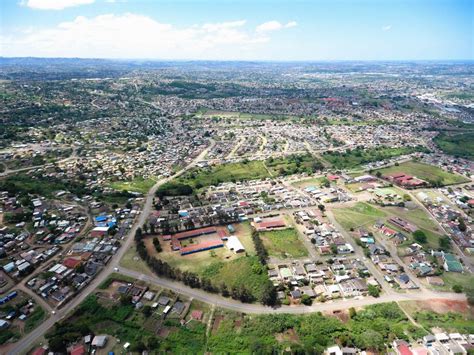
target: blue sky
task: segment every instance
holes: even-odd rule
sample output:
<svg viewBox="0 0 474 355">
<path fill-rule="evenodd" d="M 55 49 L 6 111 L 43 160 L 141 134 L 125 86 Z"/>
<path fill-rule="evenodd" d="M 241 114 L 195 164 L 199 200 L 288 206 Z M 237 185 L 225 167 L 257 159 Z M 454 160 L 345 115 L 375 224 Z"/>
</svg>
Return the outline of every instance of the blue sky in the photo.
<svg viewBox="0 0 474 355">
<path fill-rule="evenodd" d="M 399 60 L 474 59 L 474 1 L 468 0 L 275 0 L 271 1 L 229 0 L 212 1 L 196 0 L 4 0 L 0 2 L 0 56 L 93 57 L 112 58 L 193 59 L 292 60 Z"/>
</svg>

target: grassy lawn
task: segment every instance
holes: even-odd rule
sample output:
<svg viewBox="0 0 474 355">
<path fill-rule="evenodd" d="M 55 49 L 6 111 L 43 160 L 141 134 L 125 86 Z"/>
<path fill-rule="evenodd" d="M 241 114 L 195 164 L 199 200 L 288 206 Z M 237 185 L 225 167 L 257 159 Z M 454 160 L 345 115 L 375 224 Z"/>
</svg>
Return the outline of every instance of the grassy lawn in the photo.
<svg viewBox="0 0 474 355">
<path fill-rule="evenodd" d="M 474 132 L 467 132 L 465 133 L 449 135 L 445 133 L 440 134 L 433 140 L 445 153 L 470 159 L 474 159 Z"/>
<path fill-rule="evenodd" d="M 232 119 L 247 120 L 253 119 L 256 120 L 284 120 L 294 118 L 294 116 L 282 115 L 259 114 L 247 113 L 236 112 L 226 111 L 212 110 L 208 110 L 197 115 L 197 117 L 210 118 Z"/>
<path fill-rule="evenodd" d="M 207 168 L 194 169 L 186 173 L 177 179 L 175 180 L 180 183 L 189 185 L 194 188 L 198 189 L 212 185 L 217 185 L 223 182 L 268 178 L 270 176 L 262 161 L 250 161 L 247 162 L 224 164 Z"/>
<path fill-rule="evenodd" d="M 157 181 L 153 179 L 138 178 L 131 181 L 121 181 L 113 182 L 109 185 L 114 189 L 120 191 L 127 190 L 125 191 L 136 192 L 146 194 L 155 183 Z"/>
<path fill-rule="evenodd" d="M 465 288 L 469 287 L 470 288 L 474 288 L 474 274 L 464 273 L 448 272 L 444 272 L 441 277 L 444 281 L 445 285 L 441 287 L 437 287 L 435 288 L 448 291 L 452 291 L 452 287 L 455 285 L 460 285 Z"/>
<path fill-rule="evenodd" d="M 390 158 L 425 150 L 423 147 L 402 147 L 398 148 L 382 147 L 377 148 L 373 148 L 365 150 L 363 149 L 357 149 L 347 152 L 327 152 L 322 155 L 325 160 L 332 164 L 333 167 L 340 169 L 355 168 L 370 162 L 379 161 Z"/>
<path fill-rule="evenodd" d="M 244 287 L 248 289 L 253 296 L 258 300 L 262 295 L 264 287 L 268 279 L 266 268 L 262 266 L 257 256 L 249 256 L 247 257 L 241 257 L 225 263 L 223 262 L 215 262 L 202 271 L 202 276 L 209 278 L 215 285 L 226 284 L 229 290 L 233 287 L 240 288 Z"/>
<path fill-rule="evenodd" d="M 326 178 L 324 177 L 319 177 L 315 178 L 310 178 L 302 180 L 297 181 L 292 183 L 291 185 L 298 188 L 305 188 L 311 186 L 315 186 L 319 187 L 321 184 Z"/>
<path fill-rule="evenodd" d="M 133 270 L 149 275 L 154 275 L 152 271 L 148 267 L 144 261 L 138 256 L 135 245 L 132 245 L 127 251 L 124 255 L 120 261 L 120 265 L 128 269 Z"/>
<path fill-rule="evenodd" d="M 389 207 L 385 207 L 383 211 L 388 211 L 389 213 L 399 217 L 408 221 L 414 224 L 420 228 L 420 229 L 424 229 L 436 232 L 440 232 L 436 222 L 432 219 L 431 219 L 429 215 L 426 211 L 419 207 L 413 208 Z"/>
<path fill-rule="evenodd" d="M 233 225 L 235 229 L 235 233 L 233 233 L 237 236 L 244 247 L 247 254 L 250 255 L 256 255 L 255 246 L 252 239 L 252 228 L 249 223 L 250 222 L 246 221 L 245 222 Z"/>
<path fill-rule="evenodd" d="M 357 202 L 354 206 L 346 208 L 341 208 L 333 209 L 332 211 L 337 221 L 347 230 L 353 228 L 355 229 L 362 226 L 375 223 L 377 220 L 382 219 L 386 217 L 386 213 L 375 207 L 367 203 L 361 202 Z"/>
<path fill-rule="evenodd" d="M 462 176 L 445 171 L 435 166 L 413 161 L 409 161 L 401 164 L 398 166 L 393 166 L 385 168 L 379 170 L 382 174 L 399 173 L 403 173 L 414 176 L 418 178 L 429 182 L 431 181 L 435 182 L 439 181 L 441 184 L 446 185 L 455 184 L 469 181 L 468 179 Z"/>
<path fill-rule="evenodd" d="M 273 176 L 284 175 L 288 175 L 300 173 L 306 173 L 310 174 L 322 168 L 323 166 L 315 157 L 310 154 L 303 155 L 291 155 L 286 157 L 272 158 L 268 159 L 265 163 L 268 168 L 271 172 Z"/>
<path fill-rule="evenodd" d="M 264 245 L 270 256 L 280 257 L 285 258 L 293 258 L 306 257 L 308 254 L 307 250 L 303 244 L 298 237 L 298 233 L 295 229 L 291 228 L 290 229 L 271 231 L 263 232 L 259 233 Z"/>
</svg>

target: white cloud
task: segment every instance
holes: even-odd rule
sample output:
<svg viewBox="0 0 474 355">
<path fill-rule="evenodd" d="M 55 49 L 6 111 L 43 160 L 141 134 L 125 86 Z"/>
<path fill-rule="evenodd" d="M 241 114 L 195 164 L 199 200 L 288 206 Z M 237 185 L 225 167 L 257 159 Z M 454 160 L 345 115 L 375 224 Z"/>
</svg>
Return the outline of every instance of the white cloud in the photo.
<svg viewBox="0 0 474 355">
<path fill-rule="evenodd" d="M 297 22 L 293 21 L 291 21 L 285 24 L 283 24 L 278 21 L 272 20 L 274 21 L 270 21 L 263 23 L 256 27 L 256 31 L 259 32 L 267 32 L 280 30 L 286 28 L 291 28 L 297 26 Z"/>
<path fill-rule="evenodd" d="M 386 31 L 384 32 L 389 31 L 390 31 L 392 27 L 392 25 L 387 25 L 382 27 L 382 31 Z"/>
<path fill-rule="evenodd" d="M 28 7 L 33 9 L 44 10 L 61 10 L 70 7 L 72 7 L 94 3 L 95 0 L 23 0 L 20 4 Z"/>
<path fill-rule="evenodd" d="M 90 18 L 79 16 L 72 21 L 61 23 L 51 28 L 30 28 L 26 31 L 17 31 L 6 34 L 0 35 L 0 56 L 72 57 L 121 58 L 193 59 L 241 59 L 252 58 L 255 51 L 262 50 L 265 43 L 269 42 L 271 38 L 268 33 L 275 29 L 268 30 L 269 25 L 264 26 L 265 30 L 253 30 L 246 28 L 246 20 L 217 23 L 210 23 L 179 28 L 169 24 L 161 23 L 147 16 L 128 13 L 120 15 L 108 14 Z M 278 29 L 294 27 L 296 23 L 290 22 L 285 25 L 281 25 Z"/>
</svg>

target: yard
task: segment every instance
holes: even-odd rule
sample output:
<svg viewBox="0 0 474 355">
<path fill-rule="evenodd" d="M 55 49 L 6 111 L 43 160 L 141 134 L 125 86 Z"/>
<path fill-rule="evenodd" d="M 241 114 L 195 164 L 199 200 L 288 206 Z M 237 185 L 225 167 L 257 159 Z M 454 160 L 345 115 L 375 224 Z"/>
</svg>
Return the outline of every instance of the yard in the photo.
<svg viewBox="0 0 474 355">
<path fill-rule="evenodd" d="M 137 178 L 131 181 L 119 181 L 113 182 L 109 185 L 114 189 L 120 191 L 125 190 L 131 192 L 136 192 L 146 194 L 157 181 L 153 179 L 149 179 Z"/>
<path fill-rule="evenodd" d="M 313 178 L 309 178 L 297 181 L 292 183 L 292 186 L 299 188 L 304 188 L 314 186 L 319 187 L 322 183 L 322 182 L 326 180 L 327 178 L 323 176 L 319 177 Z"/>
<path fill-rule="evenodd" d="M 333 209 L 332 211 L 336 219 L 346 230 L 355 229 L 364 226 L 374 224 L 377 220 L 382 219 L 386 217 L 386 213 L 375 207 L 367 203 L 361 202 L 357 202 L 354 206 L 350 207 Z"/>
<path fill-rule="evenodd" d="M 434 182 L 439 182 L 443 185 L 448 185 L 461 183 L 469 181 L 468 179 L 460 175 L 450 173 L 435 166 L 413 161 L 409 161 L 401 164 L 398 166 L 393 166 L 377 170 L 379 172 L 383 175 L 387 174 L 396 173 L 402 173 L 410 175 L 426 181 L 431 183 Z"/>
<path fill-rule="evenodd" d="M 288 229 L 271 231 L 260 232 L 259 235 L 263 242 L 265 248 L 270 256 L 285 258 L 296 258 L 309 256 L 307 250 L 299 238 L 297 230 L 292 228 Z"/>
</svg>

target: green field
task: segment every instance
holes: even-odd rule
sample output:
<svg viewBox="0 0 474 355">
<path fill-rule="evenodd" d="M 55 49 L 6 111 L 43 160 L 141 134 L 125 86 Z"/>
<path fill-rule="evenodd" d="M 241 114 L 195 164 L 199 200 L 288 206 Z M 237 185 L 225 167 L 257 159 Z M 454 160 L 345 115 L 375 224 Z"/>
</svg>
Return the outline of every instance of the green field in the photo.
<svg viewBox="0 0 474 355">
<path fill-rule="evenodd" d="M 323 176 L 315 178 L 309 178 L 297 181 L 292 183 L 291 185 L 298 188 L 305 188 L 310 186 L 314 186 L 319 187 L 322 183 L 322 182 L 326 180 L 327 178 Z"/>
<path fill-rule="evenodd" d="M 375 223 L 378 220 L 386 217 L 386 213 L 377 208 L 372 206 L 367 203 L 361 202 L 357 202 L 354 206 L 346 208 L 341 208 L 333 209 L 332 211 L 337 221 L 347 230 L 352 228 L 356 229 L 356 228 Z"/>
<path fill-rule="evenodd" d="M 270 256 L 285 258 L 293 258 L 306 257 L 309 253 L 299 238 L 298 233 L 294 228 L 288 228 L 290 229 L 261 232 L 259 234 L 267 251 Z"/>
<path fill-rule="evenodd" d="M 474 158 L 474 132 L 469 132 L 458 134 L 452 134 L 440 133 L 434 140 L 438 147 L 446 153 L 452 155 L 462 157 L 473 160 Z"/>
<path fill-rule="evenodd" d="M 220 183 L 234 181 L 242 181 L 246 180 L 268 178 L 270 176 L 262 161 L 247 161 L 249 162 L 234 163 L 219 165 L 207 168 L 196 168 L 184 174 L 175 180 L 178 182 L 189 185 L 194 188 L 198 189 L 212 185 L 217 185 Z"/>
<path fill-rule="evenodd" d="M 426 151 L 426 148 L 422 147 L 403 147 L 399 148 L 379 147 L 380 148 L 362 149 L 358 148 L 350 151 L 342 152 L 327 152 L 322 155 L 323 158 L 331 164 L 334 168 L 341 169 L 348 169 L 355 168 L 368 163 L 388 159 L 390 158 L 408 154 L 419 151 Z"/>
<path fill-rule="evenodd" d="M 301 173 L 305 173 L 310 174 L 322 169 L 323 165 L 313 156 L 309 154 L 304 155 L 292 155 L 285 157 L 275 158 L 271 158 L 265 161 L 265 164 L 271 172 L 273 176 L 286 175 L 296 174 Z"/>
<path fill-rule="evenodd" d="M 119 181 L 113 182 L 109 185 L 114 189 L 120 191 L 138 192 L 139 193 L 146 194 L 157 181 L 153 179 L 149 179 L 137 178 L 131 181 Z"/>
<path fill-rule="evenodd" d="M 461 183 L 469 181 L 468 179 L 462 176 L 456 174 L 450 173 L 435 166 L 413 161 L 409 161 L 401 164 L 398 166 L 393 166 L 377 170 L 379 172 L 383 175 L 387 174 L 396 173 L 404 173 L 418 178 L 426 181 L 433 184 L 438 184 L 447 185 Z"/>
<path fill-rule="evenodd" d="M 258 114 L 237 112 L 228 111 L 210 110 L 206 110 L 208 111 L 201 112 L 196 115 L 196 117 L 211 118 L 223 119 L 244 120 L 285 120 L 295 118 L 295 116 L 283 115 L 262 114 Z"/>
</svg>

